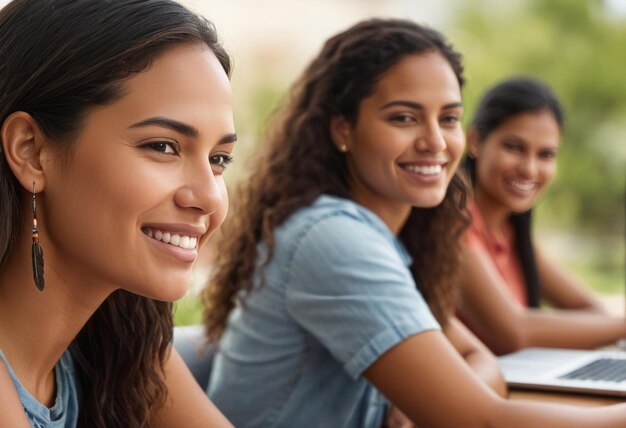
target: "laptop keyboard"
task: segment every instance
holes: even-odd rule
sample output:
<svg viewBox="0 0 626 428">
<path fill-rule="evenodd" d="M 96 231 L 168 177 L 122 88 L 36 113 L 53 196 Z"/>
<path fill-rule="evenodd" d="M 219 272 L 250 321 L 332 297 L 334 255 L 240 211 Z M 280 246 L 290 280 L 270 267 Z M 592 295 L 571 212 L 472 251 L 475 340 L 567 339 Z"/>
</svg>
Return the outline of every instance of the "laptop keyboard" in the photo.
<svg viewBox="0 0 626 428">
<path fill-rule="evenodd" d="M 558 377 L 562 379 L 577 380 L 605 381 L 618 383 L 626 380 L 626 359 L 600 358 L 582 367 Z"/>
</svg>

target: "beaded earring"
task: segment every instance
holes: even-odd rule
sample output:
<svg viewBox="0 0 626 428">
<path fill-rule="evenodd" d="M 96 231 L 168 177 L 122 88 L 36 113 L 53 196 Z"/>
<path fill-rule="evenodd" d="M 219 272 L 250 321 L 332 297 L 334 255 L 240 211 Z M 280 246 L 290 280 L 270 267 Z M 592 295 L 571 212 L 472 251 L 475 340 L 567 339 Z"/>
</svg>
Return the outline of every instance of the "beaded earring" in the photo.
<svg viewBox="0 0 626 428">
<path fill-rule="evenodd" d="M 44 266 L 43 251 L 39 243 L 38 227 L 36 213 L 35 184 L 33 181 L 32 203 L 33 217 L 32 240 L 32 256 L 33 276 L 36 287 L 41 291 L 44 289 Z"/>
</svg>

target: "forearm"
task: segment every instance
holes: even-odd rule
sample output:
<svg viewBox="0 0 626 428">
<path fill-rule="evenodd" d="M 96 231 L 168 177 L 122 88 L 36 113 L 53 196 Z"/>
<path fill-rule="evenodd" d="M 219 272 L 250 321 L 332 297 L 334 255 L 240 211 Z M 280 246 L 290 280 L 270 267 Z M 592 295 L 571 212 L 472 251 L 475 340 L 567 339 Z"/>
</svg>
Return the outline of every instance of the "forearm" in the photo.
<svg viewBox="0 0 626 428">
<path fill-rule="evenodd" d="M 508 392 L 505 381 L 499 368 L 497 359 L 489 349 L 477 338 L 455 317 L 451 317 L 444 328 L 444 332 L 447 338 L 464 360 L 474 374 L 483 382 L 496 392 L 499 396 L 506 397 Z"/>
<path fill-rule="evenodd" d="M 609 345 L 626 336 L 626 324 L 625 320 L 604 315 L 577 311 L 538 311 L 530 310 L 526 318 L 526 346 L 538 346 L 586 349 Z"/>
<path fill-rule="evenodd" d="M 503 397 L 508 397 L 508 389 L 501 371 L 499 368 L 497 360 L 491 353 L 487 353 L 476 351 L 475 351 L 463 356 L 466 362 L 472 371 L 480 380 L 486 384 L 500 396 Z"/>
<path fill-rule="evenodd" d="M 489 414 L 493 417 L 489 422 L 489 426 L 504 426 L 511 428 L 543 427 L 560 428 L 584 428 L 588 427 L 601 428 L 622 428 L 626 423 L 626 404 L 623 404 L 593 408 L 588 408 L 530 401 L 501 400 L 497 404 L 495 410 Z"/>
</svg>

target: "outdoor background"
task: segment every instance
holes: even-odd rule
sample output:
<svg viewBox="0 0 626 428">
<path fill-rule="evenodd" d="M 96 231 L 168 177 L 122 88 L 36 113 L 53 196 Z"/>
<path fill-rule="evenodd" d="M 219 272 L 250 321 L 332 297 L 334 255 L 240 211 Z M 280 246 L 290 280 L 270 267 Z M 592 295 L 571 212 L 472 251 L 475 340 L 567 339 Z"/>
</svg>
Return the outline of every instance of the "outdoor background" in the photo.
<svg viewBox="0 0 626 428">
<path fill-rule="evenodd" d="M 569 267 L 610 303 L 612 312 L 624 314 L 626 287 L 625 273 L 626 139 L 626 0 L 472 0 L 351 0 L 343 1 L 321 0 L 183 0 L 184 4 L 203 14 L 215 23 L 225 45 L 234 58 L 233 88 L 235 100 L 235 120 L 239 139 L 235 153 L 235 163 L 227 173 L 226 179 L 230 188 L 246 176 L 247 159 L 261 146 L 263 133 L 271 114 L 284 98 L 291 84 L 330 36 L 365 18 L 376 16 L 409 18 L 441 30 L 464 55 L 467 81 L 464 91 L 464 124 L 471 118 L 477 101 L 486 88 L 505 77 L 523 74 L 540 78 L 553 87 L 566 109 L 566 127 L 559 154 L 557 178 L 540 202 L 535 218 L 535 239 L 549 256 Z M 211 269 L 207 264 L 197 269 L 196 281 L 189 296 L 177 304 L 176 321 L 180 324 L 200 322 L 200 308 L 196 294 Z"/>
<path fill-rule="evenodd" d="M 260 146 L 269 116 L 284 98 L 291 84 L 330 36 L 365 18 L 377 16 L 409 18 L 441 30 L 464 56 L 467 82 L 463 92 L 465 108 L 464 124 L 471 118 L 477 101 L 485 89 L 505 77 L 523 74 L 540 78 L 553 87 L 566 109 L 566 128 L 558 158 L 558 176 L 539 205 L 535 219 L 535 238 L 548 256 L 560 260 L 611 301 L 616 312 L 624 314 L 626 283 L 625 277 L 626 133 L 626 0 L 334 0 L 181 0 L 185 4 L 214 22 L 225 46 L 234 59 L 234 73 L 231 80 L 235 99 L 235 121 L 239 139 L 235 153 L 235 162 L 225 176 L 230 189 L 245 176 L 249 158 Z M 194 283 L 188 296 L 177 304 L 176 321 L 179 325 L 200 322 L 200 308 L 197 295 L 210 271 L 211 252 L 216 250 L 209 247 L 194 273 Z M 9 2 L 0 0 L 0 7 Z"/>
</svg>

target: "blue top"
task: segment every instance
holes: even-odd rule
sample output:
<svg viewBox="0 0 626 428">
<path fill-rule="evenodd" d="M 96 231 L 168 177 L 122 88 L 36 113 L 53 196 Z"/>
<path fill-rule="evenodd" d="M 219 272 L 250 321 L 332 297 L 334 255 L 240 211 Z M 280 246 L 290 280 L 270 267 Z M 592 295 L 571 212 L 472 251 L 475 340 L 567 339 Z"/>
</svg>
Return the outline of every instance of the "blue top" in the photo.
<svg viewBox="0 0 626 428">
<path fill-rule="evenodd" d="M 3 353 L 0 350 L 0 358 L 3 360 L 8 372 L 14 383 L 23 406 L 31 425 L 35 428 L 73 428 L 77 426 L 78 410 L 78 400 L 74 369 L 72 358 L 69 351 L 66 351 L 56 365 L 55 369 L 56 387 L 57 391 L 54 405 L 50 408 L 48 408 L 35 399 L 22 385 L 10 366 Z"/>
<path fill-rule="evenodd" d="M 389 408 L 388 400 L 361 376 L 364 370 L 392 347 L 412 335 L 439 326 L 418 290 L 408 267 L 412 261 L 403 246 L 376 214 L 351 201 L 322 195 L 310 206 L 296 212 L 276 230 L 274 256 L 265 271 L 265 285 L 260 287 L 261 270 L 257 268 L 253 277 L 255 289 L 246 300 L 245 308 L 237 306 L 231 314 L 216 357 L 208 390 L 209 396 L 237 428 L 264 427 L 290 427 L 379 428 Z M 259 244 L 259 261 L 264 260 L 267 250 L 265 244 Z"/>
</svg>

